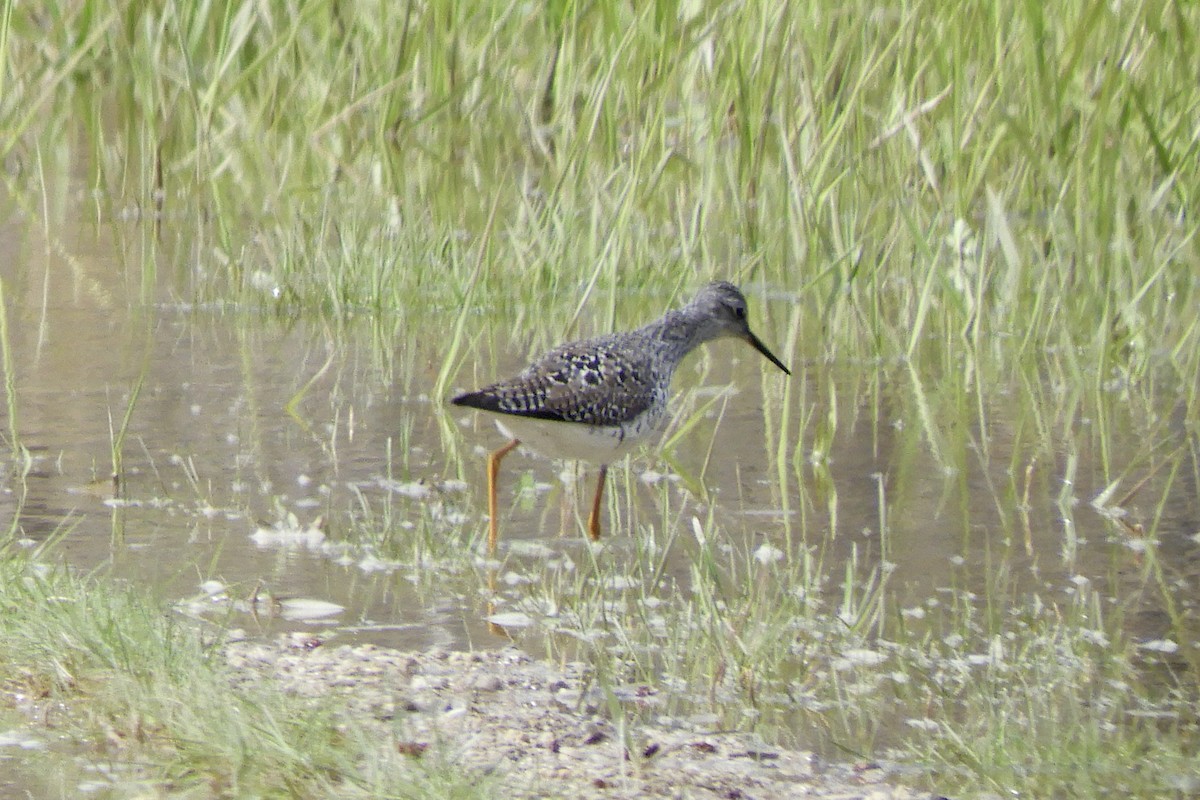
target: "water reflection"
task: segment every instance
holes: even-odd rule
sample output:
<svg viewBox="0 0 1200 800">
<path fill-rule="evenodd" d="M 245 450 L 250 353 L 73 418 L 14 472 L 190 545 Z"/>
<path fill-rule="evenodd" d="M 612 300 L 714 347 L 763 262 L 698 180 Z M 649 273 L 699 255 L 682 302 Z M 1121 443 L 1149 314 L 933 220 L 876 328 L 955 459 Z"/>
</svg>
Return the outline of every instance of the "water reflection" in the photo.
<svg viewBox="0 0 1200 800">
<path fill-rule="evenodd" d="M 31 544 L 59 536 L 62 558 L 84 570 L 104 565 L 116 576 L 154 587 L 169 597 L 206 601 L 254 634 L 332 625 L 350 636 L 403 647 L 501 645 L 487 623 L 488 577 L 497 567 L 483 563 L 476 591 L 435 578 L 450 552 L 479 547 L 483 520 L 483 454 L 500 441 L 491 426 L 427 396 L 441 366 L 440 340 L 421 333 L 452 328 L 453 313 L 422 312 L 420 329 L 401 320 L 364 319 L 334 331 L 320 322 L 284 321 L 257 310 L 241 312 L 168 303 L 128 307 L 129 283 L 98 244 L 70 256 L 32 257 L 36 248 L 10 225 L 0 237 L 17 395 L 15 429 L 31 460 L 23 483 L 11 463 L 1 507 Z M 762 365 L 727 342 L 688 362 L 677 379 L 679 418 L 711 402 L 708 412 L 663 454 L 637 456 L 630 471 L 614 470 L 613 547 L 636 548 L 629 531 L 652 528 L 665 538 L 688 536 L 691 517 L 715 509 L 719 524 L 754 547 L 813 548 L 831 566 L 856 558 L 864 571 L 885 566 L 899 603 L 921 603 L 946 588 L 998 589 L 1000 598 L 1028 592 L 1069 593 L 1079 575 L 1133 606 L 1137 636 L 1157 639 L 1195 612 L 1197 496 L 1195 469 L 1158 469 L 1148 456 L 1125 476 L 1128 486 L 1148 475 L 1132 501 L 1140 521 L 1156 523 L 1178 602 L 1168 615 L 1122 529 L 1085 504 L 1111 482 L 1092 436 L 1069 440 L 1078 451 L 1039 457 L 1040 424 L 1086 427 L 1067 400 L 1030 410 L 1038 398 L 1024 389 L 998 390 L 983 404 L 964 391 L 960 374 L 920 377 L 904 366 L 820 361 L 796 364 L 790 388 L 762 382 Z M 511 559 L 578 559 L 581 505 L 560 465 L 518 450 L 501 493 Z M 259 596 L 276 603 L 328 602 L 345 610 L 322 619 L 260 612 Z M 526 355 L 517 347 L 510 355 L 474 358 L 488 374 L 463 374 L 459 384 L 470 385 L 518 369 Z M 313 545 L 257 540 L 254 533 L 292 523 L 307 531 L 320 518 L 322 539 Z M 481 342 L 511 340 L 512 332 L 499 316 L 480 318 Z M 690 561 L 669 555 L 661 573 L 683 586 L 689 579 Z M 1135 456 L 1143 447 L 1132 419 L 1116 446 Z M 400 569 L 385 557 L 405 535 L 409 563 Z M 547 554 L 529 556 L 521 540 L 545 543 Z M 501 574 L 495 592 L 521 591 Z M 222 587 L 216 594 L 201 590 L 207 580 Z M 740 393 L 731 402 L 712 387 Z"/>
</svg>

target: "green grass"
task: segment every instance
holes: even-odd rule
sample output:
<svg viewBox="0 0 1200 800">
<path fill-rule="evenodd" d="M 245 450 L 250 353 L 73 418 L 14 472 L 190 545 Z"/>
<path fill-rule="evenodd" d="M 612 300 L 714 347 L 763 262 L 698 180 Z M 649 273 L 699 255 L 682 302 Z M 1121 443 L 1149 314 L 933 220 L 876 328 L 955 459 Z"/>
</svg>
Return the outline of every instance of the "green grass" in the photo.
<svg viewBox="0 0 1200 800">
<path fill-rule="evenodd" d="M 599 683 L 619 695 L 623 687 L 650 687 L 655 702 L 616 702 L 613 711 L 632 730 L 668 717 L 712 716 L 712 728 L 756 729 L 765 736 L 857 760 L 884 752 L 921 770 L 920 781 L 941 792 L 1016 791 L 1033 796 L 1096 796 L 1111 790 L 1128 797 L 1168 797 L 1197 785 L 1194 670 L 1184 659 L 1140 650 L 1124 631 L 1124 612 L 1084 581 L 1067 591 L 1053 589 L 1017 597 L 1015 583 L 1000 575 L 988 587 L 941 591 L 909 606 L 887 570 L 865 570 L 853 559 L 844 566 L 828 561 L 823 548 L 804 548 L 796 555 L 753 549 L 718 528 L 696 521 L 700 536 L 671 538 L 648 526 L 640 530 L 632 551 L 616 543 L 596 558 L 576 554 L 576 569 L 564 570 L 554 561 L 511 558 L 504 568 L 520 577 L 519 589 L 500 592 L 502 610 L 523 610 L 531 616 L 551 659 L 581 658 L 593 666 Z M 663 577 L 657 569 L 672 548 L 683 549 L 692 566 L 686 584 Z"/>
<path fill-rule="evenodd" d="M 0 659 L 6 691 L 33 699 L 58 735 L 97 747 L 96 762 L 113 765 L 114 780 L 104 796 L 125 796 L 137 786 L 179 797 L 235 796 L 240 797 L 420 797 L 475 796 L 470 775 L 397 755 L 389 758 L 376 739 L 356 729 L 353 722 L 337 717 L 335 704 L 287 695 L 275 688 L 236 686 L 217 646 L 152 595 L 99 577 L 81 577 L 8 552 L 0 564 Z M 36 756 L 54 767 L 47 773 L 65 781 L 70 757 Z"/>
<path fill-rule="evenodd" d="M 76 2 L 42 15 L 15 10 L 6 44 L 11 73 L 1 113 L 9 124 L 0 155 L 28 170 L 44 133 L 69 117 L 84 121 L 90 153 L 41 153 L 41 159 L 85 157 L 103 223 L 131 207 L 162 225 L 145 247 L 166 249 L 168 274 L 191 268 L 189 292 L 224 298 L 262 286 L 279 287 L 278 303 L 307 309 L 396 308 L 416 294 L 456 305 L 477 259 L 482 260 L 478 303 L 516 300 L 574 307 L 582 289 L 677 291 L 719 273 L 807 291 L 802 304 L 835 335 L 830 348 L 915 357 L 926 339 L 976 351 L 989 336 L 1008 334 L 1014 354 L 1028 356 L 1060 337 L 1122 363 L 1195 333 L 1171 308 L 1187 308 L 1195 292 L 1187 209 L 1196 163 L 1187 122 L 1196 96 L 1177 81 L 1195 19 L 1152 2 L 1112 9 L 1081 1 L 1060 6 L 1050 20 L 1033 4 L 1003 4 L 990 10 L 917 4 L 902 10 L 863 4 L 696 6 L 684 4 L 536 9 L 502 3 L 469 10 L 449 5 L 360 4 L 354 14 L 326 1 L 252 7 L 217 2 L 193 10 L 172 4 L 125 13 L 104 2 Z"/>
<path fill-rule="evenodd" d="M 1154 794 L 1194 791 L 1194 703 L 1200 672 L 1190 644 L 1167 666 L 1144 663 L 1124 622 L 1139 597 L 1161 606 L 1170 638 L 1189 644 L 1196 630 L 1166 551 L 1184 532 L 1162 526 L 1172 499 L 1197 484 L 1200 284 L 1193 193 L 1200 184 L 1193 125 L 1200 99 L 1193 66 L 1200 8 L 1180 3 L 771 3 L 447 3 L 331 2 L 126 4 L 81 0 L 45 7 L 7 3 L 0 14 L 0 154 L 6 209 L 37 221 L 45 253 L 70 253 L 67 232 L 90 226 L 116 248 L 129 302 L 227 303 L 332 320 L 378 314 L 383 333 L 437 328 L 445 336 L 439 364 L 400 363 L 397 386 L 433 381 L 437 395 L 495 376 L 497 363 L 574 335 L 640 323 L 714 276 L 771 292 L 754 303 L 755 325 L 797 375 L 764 384 L 763 426 L 780 507 L 796 514 L 778 563 L 763 565 L 706 519 L 707 545 L 691 539 L 685 509 L 664 499 L 663 521 L 632 520 L 645 549 L 619 564 L 598 557 L 574 572 L 535 568 L 520 594 L 572 612 L 569 627 L 600 631 L 605 645 L 588 652 L 611 678 L 680 685 L 726 721 L 787 735 L 788 726 L 815 726 L 852 753 L 870 750 L 889 720 L 933 720 L 910 737 L 886 741 L 966 790 Z M 889 522 L 933 470 L 944 475 L 945 506 L 962 517 L 961 551 L 997 546 L 994 567 L 916 625 L 872 557 L 846 568 L 829 545 L 852 498 L 832 454 L 862 425 L 896 443 L 877 525 L 884 559 L 899 557 Z M 1045 599 L 1016 594 L 1004 574 L 1029 561 L 1071 572 L 1078 557 L 1076 479 L 1103 488 L 1116 549 L 1138 525 L 1143 561 L 1113 563 L 1135 586 L 1099 618 L 1093 594 Z M 438 561 L 456 581 L 480 578 L 453 546 L 478 542 L 478 530 L 446 531 L 427 509 L 355 499 L 362 546 L 411 565 Z M 11 475 L 20 473 L 18 381 L 5 357 Z M 944 667 L 999 643 L 1007 659 L 957 683 Z M 618 615 L 601 602 L 604 571 L 637 578 Z M 687 586 L 663 583 L 661 552 L 674 548 L 693 559 Z M 117 674 L 128 668 L 101 639 L 72 656 Z M 345 769 L 333 744 L 320 742 L 321 763 L 300 766 L 305 782 Z M 969 497 L 996 507 L 994 539 L 973 534 Z M 451 418 L 440 416 L 450 474 L 468 470 Z M 834 663 L 846 651 L 886 652 L 888 673 Z M 675 429 L 693 437 L 705 403 L 685 396 Z M 145 620 L 144 659 L 178 646 Z M 1032 552 L 1033 531 L 1063 529 L 1057 552 Z M 266 741 L 263 762 L 283 771 L 290 755 Z M 19 264 L 3 296 L 21 296 L 29 277 Z M 546 647 L 561 657 L 572 635 L 550 629 Z M 41 601 L 21 625 L 56 616 L 58 605 Z M 126 701 L 155 702 L 130 673 Z M 194 652 L 175 673 L 207 668 Z M 187 763 L 216 763 L 213 754 L 188 753 Z M 395 525 L 416 514 L 415 536 Z M 57 640 L 46 630 L 20 647 Z"/>
</svg>

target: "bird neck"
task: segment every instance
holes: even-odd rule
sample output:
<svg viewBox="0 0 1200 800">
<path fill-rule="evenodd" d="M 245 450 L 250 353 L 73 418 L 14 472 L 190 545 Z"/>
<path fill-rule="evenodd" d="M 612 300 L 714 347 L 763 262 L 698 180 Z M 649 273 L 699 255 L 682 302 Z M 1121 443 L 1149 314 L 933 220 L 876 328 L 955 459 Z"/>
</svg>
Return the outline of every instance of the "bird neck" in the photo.
<svg viewBox="0 0 1200 800">
<path fill-rule="evenodd" d="M 689 305 L 681 309 L 669 311 L 661 317 L 640 329 L 639 334 L 658 343 L 666 361 L 674 366 L 696 347 L 715 337 L 715 331 L 702 323 L 693 307 Z"/>
</svg>

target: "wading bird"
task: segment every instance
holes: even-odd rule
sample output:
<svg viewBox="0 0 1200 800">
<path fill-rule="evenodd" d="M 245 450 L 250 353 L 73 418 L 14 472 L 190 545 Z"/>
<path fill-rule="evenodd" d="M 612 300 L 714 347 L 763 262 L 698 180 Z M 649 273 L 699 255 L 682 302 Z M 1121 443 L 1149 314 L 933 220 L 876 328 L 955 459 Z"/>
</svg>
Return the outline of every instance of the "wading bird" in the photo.
<svg viewBox="0 0 1200 800">
<path fill-rule="evenodd" d="M 682 359 L 700 344 L 728 336 L 746 341 L 788 376 L 790 372 L 748 327 L 746 299 L 734 284 L 716 281 L 704 287 L 691 302 L 638 329 L 561 345 L 544 355 L 517 376 L 453 398 L 450 403 L 490 413 L 509 442 L 489 455 L 487 466 L 489 529 L 489 552 L 495 553 L 498 540 L 497 476 L 502 459 L 521 443 L 552 458 L 579 460 L 599 465 L 599 477 L 588 521 L 588 533 L 592 540 L 600 539 L 600 510 L 608 465 L 656 433 L 666 415 L 671 380 Z"/>
</svg>

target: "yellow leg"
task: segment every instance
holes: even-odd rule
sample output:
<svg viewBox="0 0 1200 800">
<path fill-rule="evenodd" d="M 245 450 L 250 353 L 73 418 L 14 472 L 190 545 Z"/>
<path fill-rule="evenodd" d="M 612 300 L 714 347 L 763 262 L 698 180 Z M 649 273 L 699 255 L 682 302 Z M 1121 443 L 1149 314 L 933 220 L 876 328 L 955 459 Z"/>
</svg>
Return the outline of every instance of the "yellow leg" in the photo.
<svg viewBox="0 0 1200 800">
<path fill-rule="evenodd" d="M 600 521 L 600 517 L 603 493 L 607 470 L 607 464 L 600 467 L 597 486 L 588 523 L 588 532 L 589 536 L 592 541 L 597 541 L 601 538 Z"/>
<path fill-rule="evenodd" d="M 496 552 L 498 541 L 498 520 L 497 479 L 501 460 L 521 443 L 514 438 L 512 441 L 491 453 L 488 458 L 487 468 L 488 501 L 489 523 L 488 553 L 493 556 Z"/>
</svg>

